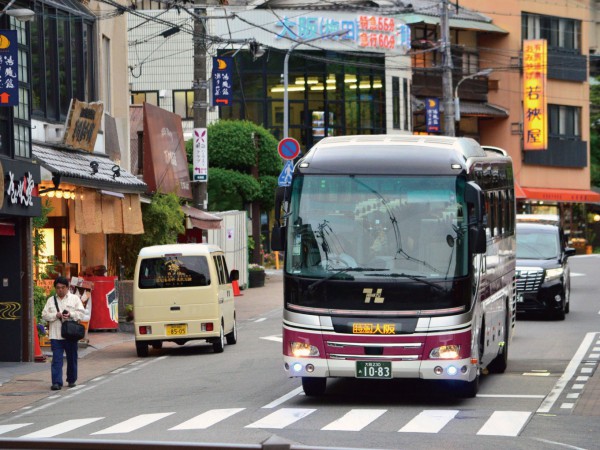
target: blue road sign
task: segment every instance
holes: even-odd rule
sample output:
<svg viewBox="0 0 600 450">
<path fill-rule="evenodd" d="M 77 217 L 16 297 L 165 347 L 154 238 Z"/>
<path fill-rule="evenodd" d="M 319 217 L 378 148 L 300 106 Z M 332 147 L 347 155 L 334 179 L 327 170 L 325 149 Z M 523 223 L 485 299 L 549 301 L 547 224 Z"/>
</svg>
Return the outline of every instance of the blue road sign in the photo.
<svg viewBox="0 0 600 450">
<path fill-rule="evenodd" d="M 0 106 L 16 106 L 19 104 L 18 77 L 18 51 L 17 30 L 0 30 Z"/>
<path fill-rule="evenodd" d="M 281 173 L 279 176 L 278 181 L 278 185 L 281 186 L 289 186 L 291 185 L 293 169 L 293 164 L 292 160 L 287 160 Z"/>
<path fill-rule="evenodd" d="M 279 154 L 283 159 L 288 160 L 292 160 L 296 158 L 300 153 L 300 145 L 296 139 L 289 137 L 281 140 L 278 145 L 278 150 Z"/>
</svg>

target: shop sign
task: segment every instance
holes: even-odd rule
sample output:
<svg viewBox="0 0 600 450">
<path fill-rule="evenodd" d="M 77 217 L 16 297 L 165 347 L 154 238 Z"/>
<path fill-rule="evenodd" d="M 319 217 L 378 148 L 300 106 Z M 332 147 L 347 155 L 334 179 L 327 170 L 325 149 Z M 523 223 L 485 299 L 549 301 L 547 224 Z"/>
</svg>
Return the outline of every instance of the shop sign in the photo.
<svg viewBox="0 0 600 450">
<path fill-rule="evenodd" d="M 103 113 L 103 102 L 86 103 L 72 98 L 65 127 L 64 144 L 75 149 L 79 149 L 90 152 L 93 152 L 98 132 L 101 126 L 101 122 Z"/>
<path fill-rule="evenodd" d="M 523 95 L 524 115 L 524 150 L 547 150 L 547 118 L 546 82 L 547 74 L 547 42 L 544 38 L 539 40 L 527 40 L 523 41 L 523 67 L 524 89 Z"/>
<path fill-rule="evenodd" d="M 16 30 L 0 30 L 0 106 L 16 106 L 19 104 L 18 85 L 18 43 Z"/>
<path fill-rule="evenodd" d="M 427 98 L 425 102 L 426 120 L 426 131 L 429 133 L 435 133 L 440 132 L 440 123 L 439 98 Z"/>
<path fill-rule="evenodd" d="M 230 106 L 233 98 L 232 80 L 233 58 L 231 57 L 213 57 L 212 82 L 212 106 Z"/>
<path fill-rule="evenodd" d="M 40 198 L 36 196 L 38 183 L 40 178 L 38 165 L 23 162 L 4 159 L 0 164 L 0 188 L 2 188 L 2 197 L 0 200 L 0 214 L 35 217 L 41 214 L 41 202 Z"/>
<path fill-rule="evenodd" d="M 193 160 L 193 181 L 207 182 L 208 174 L 208 163 L 207 140 L 207 128 L 195 128 L 194 131 Z"/>
</svg>

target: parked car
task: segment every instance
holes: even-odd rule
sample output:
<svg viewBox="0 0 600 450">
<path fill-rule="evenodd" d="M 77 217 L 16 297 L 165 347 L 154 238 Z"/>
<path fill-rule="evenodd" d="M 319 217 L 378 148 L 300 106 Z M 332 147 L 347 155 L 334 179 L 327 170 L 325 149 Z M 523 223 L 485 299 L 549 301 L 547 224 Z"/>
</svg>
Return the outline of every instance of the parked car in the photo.
<svg viewBox="0 0 600 450">
<path fill-rule="evenodd" d="M 559 320 L 563 321 L 570 308 L 570 271 L 568 257 L 575 254 L 575 249 L 568 247 L 566 238 L 557 216 L 518 215 L 516 224 L 517 258 L 516 268 L 517 300 L 516 308 L 518 314 L 539 312 L 544 313 Z"/>
</svg>

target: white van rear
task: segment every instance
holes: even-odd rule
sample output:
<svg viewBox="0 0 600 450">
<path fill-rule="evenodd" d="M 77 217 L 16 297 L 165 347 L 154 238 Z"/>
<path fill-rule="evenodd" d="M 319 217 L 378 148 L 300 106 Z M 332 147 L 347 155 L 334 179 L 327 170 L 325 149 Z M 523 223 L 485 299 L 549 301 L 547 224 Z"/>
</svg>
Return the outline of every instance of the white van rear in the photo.
<svg viewBox="0 0 600 450">
<path fill-rule="evenodd" d="M 148 345 L 161 349 L 163 341 L 171 341 L 181 345 L 190 340 L 205 340 L 212 343 L 214 352 L 222 352 L 225 344 L 235 344 L 237 340 L 237 330 L 233 288 L 231 282 L 238 279 L 238 270 L 233 270 L 229 274 L 223 252 L 218 246 L 203 244 L 174 244 L 145 247 L 140 251 L 135 270 L 133 293 L 135 340 L 138 357 L 148 356 Z"/>
</svg>

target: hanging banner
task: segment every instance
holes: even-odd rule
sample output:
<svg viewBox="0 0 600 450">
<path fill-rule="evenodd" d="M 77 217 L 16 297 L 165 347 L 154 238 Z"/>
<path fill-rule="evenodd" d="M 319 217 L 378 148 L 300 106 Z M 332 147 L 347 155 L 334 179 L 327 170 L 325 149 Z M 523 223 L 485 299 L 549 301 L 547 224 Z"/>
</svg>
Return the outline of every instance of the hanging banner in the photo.
<svg viewBox="0 0 600 450">
<path fill-rule="evenodd" d="M 0 30 L 0 106 L 16 106 L 19 104 L 18 77 L 18 51 L 17 30 Z"/>
<path fill-rule="evenodd" d="M 212 106 L 230 106 L 233 98 L 232 81 L 233 59 L 232 57 L 213 57 L 212 82 Z"/>
<path fill-rule="evenodd" d="M 547 42 L 544 38 L 540 40 L 527 40 L 523 41 L 523 69 L 524 89 L 523 93 L 524 117 L 524 127 L 523 132 L 524 146 L 524 150 L 547 150 L 548 133 L 547 126 L 548 121 L 547 114 L 546 88 L 547 70 Z"/>
<path fill-rule="evenodd" d="M 207 140 L 207 128 L 194 128 L 193 155 L 193 181 L 207 182 L 208 176 L 208 163 Z"/>
<path fill-rule="evenodd" d="M 425 104 L 426 118 L 426 131 L 429 133 L 436 133 L 440 132 L 440 118 L 439 103 L 439 99 L 435 98 L 426 98 Z"/>
</svg>

